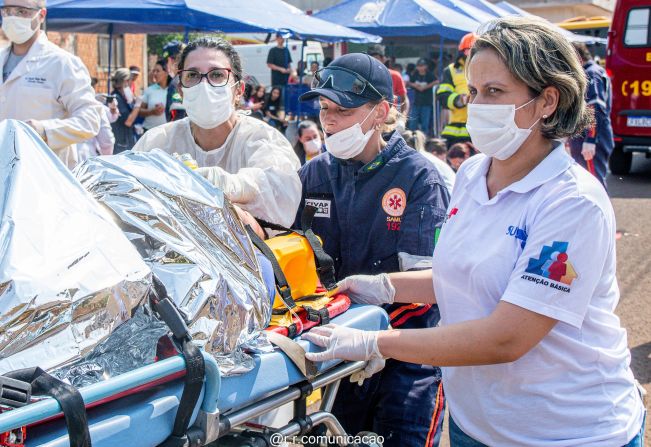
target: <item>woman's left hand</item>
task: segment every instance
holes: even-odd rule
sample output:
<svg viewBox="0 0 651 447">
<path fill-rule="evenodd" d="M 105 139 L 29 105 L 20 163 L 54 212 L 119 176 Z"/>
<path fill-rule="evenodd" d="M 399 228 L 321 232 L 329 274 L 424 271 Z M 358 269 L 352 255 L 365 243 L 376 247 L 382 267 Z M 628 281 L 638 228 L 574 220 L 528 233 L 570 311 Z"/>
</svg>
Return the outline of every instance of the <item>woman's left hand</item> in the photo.
<svg viewBox="0 0 651 447">
<path fill-rule="evenodd" d="M 322 352 L 314 353 L 305 353 L 308 360 L 320 362 L 328 360 L 339 359 L 357 361 L 369 361 L 364 371 L 364 378 L 370 377 L 384 367 L 386 361 L 379 350 L 377 342 L 378 331 L 365 331 L 332 324 L 315 327 L 301 337 L 326 349 Z"/>
</svg>

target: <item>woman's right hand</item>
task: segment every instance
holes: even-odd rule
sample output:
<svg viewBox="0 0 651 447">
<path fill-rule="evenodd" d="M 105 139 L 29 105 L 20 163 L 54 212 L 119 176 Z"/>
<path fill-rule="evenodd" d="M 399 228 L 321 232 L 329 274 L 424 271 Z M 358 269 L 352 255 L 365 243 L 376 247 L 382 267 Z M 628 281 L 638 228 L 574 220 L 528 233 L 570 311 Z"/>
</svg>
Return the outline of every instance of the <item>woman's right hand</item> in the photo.
<svg viewBox="0 0 651 447">
<path fill-rule="evenodd" d="M 354 275 L 346 278 L 338 283 L 338 292 L 348 295 L 353 302 L 361 304 L 372 304 L 376 305 L 391 304 L 394 302 L 396 292 L 394 287 L 391 282 L 389 276 L 385 273 L 377 275 Z"/>
</svg>

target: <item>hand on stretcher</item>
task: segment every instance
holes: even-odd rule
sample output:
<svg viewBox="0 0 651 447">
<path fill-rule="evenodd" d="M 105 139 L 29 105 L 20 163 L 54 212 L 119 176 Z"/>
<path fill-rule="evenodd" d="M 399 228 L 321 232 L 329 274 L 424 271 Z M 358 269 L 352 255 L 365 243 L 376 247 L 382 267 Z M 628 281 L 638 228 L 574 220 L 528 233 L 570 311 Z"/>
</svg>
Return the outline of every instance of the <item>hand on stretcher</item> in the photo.
<svg viewBox="0 0 651 447">
<path fill-rule="evenodd" d="M 301 337 L 311 342 L 318 346 L 326 348 L 323 352 L 313 353 L 305 353 L 307 360 L 319 362 L 336 359 L 356 361 L 368 361 L 367 365 L 363 372 L 358 379 L 362 381 L 383 369 L 386 361 L 379 350 L 377 342 L 378 331 L 365 331 L 332 324 L 316 327 Z"/>
</svg>

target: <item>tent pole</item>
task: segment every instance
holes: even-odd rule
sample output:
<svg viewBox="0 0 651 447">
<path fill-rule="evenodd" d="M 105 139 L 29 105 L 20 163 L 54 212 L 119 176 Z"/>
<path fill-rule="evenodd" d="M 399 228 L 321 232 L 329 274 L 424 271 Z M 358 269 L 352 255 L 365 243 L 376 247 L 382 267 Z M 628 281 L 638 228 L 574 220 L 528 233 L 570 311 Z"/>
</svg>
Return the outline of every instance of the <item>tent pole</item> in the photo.
<svg viewBox="0 0 651 447">
<path fill-rule="evenodd" d="M 301 54 L 300 61 L 301 61 L 300 65 L 299 76 L 299 86 L 298 90 L 301 91 L 303 84 L 303 74 L 305 70 L 306 66 L 305 55 L 305 50 L 307 42 L 305 39 L 302 41 Z M 300 122 L 301 110 L 301 103 L 300 99 L 298 102 L 297 115 L 297 122 Z"/>
<path fill-rule="evenodd" d="M 113 25 L 111 22 L 108 29 L 109 33 L 108 50 L 108 68 L 107 91 L 107 95 L 110 95 L 111 87 L 111 74 L 112 54 L 113 32 Z"/>
<path fill-rule="evenodd" d="M 436 130 L 435 135 L 440 138 L 440 135 L 442 124 L 441 116 L 442 112 L 442 107 L 435 94 L 436 110 Z M 443 56 L 444 40 L 443 36 L 440 36 L 439 41 L 439 70 L 438 68 L 439 76 L 439 83 L 442 82 L 443 72 L 444 69 L 443 64 Z"/>
</svg>

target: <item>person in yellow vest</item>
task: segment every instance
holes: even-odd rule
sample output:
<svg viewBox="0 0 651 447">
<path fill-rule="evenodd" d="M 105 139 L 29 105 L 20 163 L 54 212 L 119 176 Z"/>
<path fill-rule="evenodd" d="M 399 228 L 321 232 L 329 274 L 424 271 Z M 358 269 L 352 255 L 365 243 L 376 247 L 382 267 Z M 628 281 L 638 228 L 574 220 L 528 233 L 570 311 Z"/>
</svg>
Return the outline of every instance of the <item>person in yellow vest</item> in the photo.
<svg viewBox="0 0 651 447">
<path fill-rule="evenodd" d="M 476 39 L 475 33 L 468 33 L 461 40 L 458 48 L 459 52 L 455 62 L 451 64 L 444 69 L 442 81 L 437 90 L 437 97 L 443 107 L 450 110 L 450 117 L 449 122 L 442 131 L 441 136 L 446 139 L 447 148 L 449 148 L 456 143 L 470 141 L 470 137 L 466 127 L 468 95 L 468 90 L 465 72 L 465 67 L 466 59 Z"/>
</svg>

